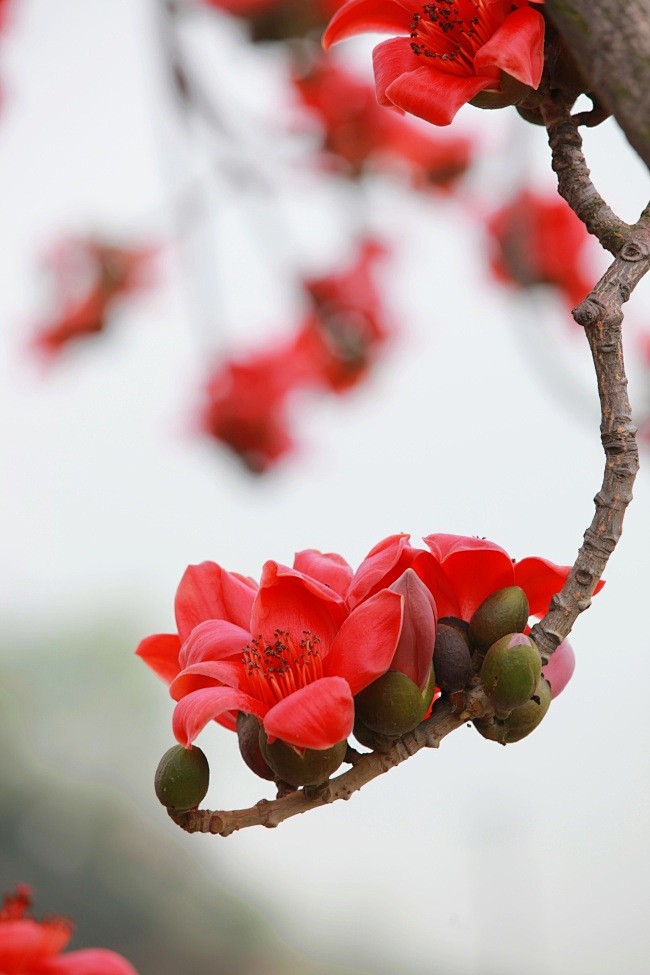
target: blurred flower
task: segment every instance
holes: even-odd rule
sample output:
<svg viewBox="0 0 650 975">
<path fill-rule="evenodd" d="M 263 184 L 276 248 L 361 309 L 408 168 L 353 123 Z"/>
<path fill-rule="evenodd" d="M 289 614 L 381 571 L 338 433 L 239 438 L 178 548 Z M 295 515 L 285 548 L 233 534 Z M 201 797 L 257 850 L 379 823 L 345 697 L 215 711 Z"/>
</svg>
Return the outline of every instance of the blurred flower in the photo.
<svg viewBox="0 0 650 975">
<path fill-rule="evenodd" d="M 378 103 L 374 88 L 328 58 L 321 57 L 304 73 L 294 70 L 291 81 L 304 106 L 317 116 L 323 128 L 323 147 L 326 153 L 344 165 L 351 176 L 359 176 L 368 167 L 385 171 L 402 170 L 415 188 L 449 190 L 470 166 L 471 141 L 465 137 L 444 138 L 421 130 L 415 125 L 393 113 L 385 112 Z"/>
<path fill-rule="evenodd" d="M 297 748 L 327 749 L 348 737 L 352 730 L 354 714 L 353 696 L 388 669 L 398 643 L 402 621 L 403 597 L 394 592 L 381 592 L 350 613 L 339 593 L 300 572 L 269 561 L 263 567 L 261 583 L 256 591 L 211 562 L 192 569 L 200 595 L 198 614 L 205 612 L 205 597 L 216 574 L 221 582 L 221 593 L 212 610 L 220 613 L 193 627 L 178 652 L 179 673 L 171 680 L 170 694 L 178 701 L 172 722 L 177 740 L 187 748 L 209 721 L 216 719 L 234 729 L 238 710 L 259 717 L 270 742 L 277 738 Z M 168 675 L 174 670 L 171 636 L 161 635 L 144 640 L 136 652 L 160 674 L 165 669 L 160 665 L 161 655 L 169 655 Z M 229 607 L 223 597 L 225 580 L 234 595 Z"/>
<path fill-rule="evenodd" d="M 491 215 L 487 225 L 491 245 L 490 266 L 496 280 L 525 289 L 539 285 L 549 285 L 559 290 L 570 306 L 575 307 L 591 291 L 592 281 L 582 266 L 585 248 L 590 238 L 586 228 L 564 200 L 556 194 L 536 194 L 529 190 L 522 190 L 508 203 Z"/>
<path fill-rule="evenodd" d="M 53 320 L 39 327 L 31 345 L 38 353 L 55 356 L 67 344 L 103 330 L 117 300 L 151 284 L 151 263 L 158 249 L 152 247 L 130 248 L 112 245 L 97 239 L 72 238 L 63 241 L 54 248 L 46 260 L 54 276 L 62 309 Z"/>
<path fill-rule="evenodd" d="M 49 917 L 40 922 L 28 916 L 31 905 L 31 891 L 24 885 L 17 885 L 15 893 L 5 895 L 0 912 L 0 972 L 4 975 L 136 975 L 135 969 L 122 957 L 114 952 L 102 949 L 87 949 L 61 954 L 71 938 L 73 926 L 72 921 L 59 917 Z"/>
<path fill-rule="evenodd" d="M 217 366 L 208 379 L 206 390 L 206 401 L 202 411 L 201 424 L 203 431 L 232 450 L 251 473 L 262 475 L 295 447 L 288 430 L 287 401 L 289 394 L 302 384 L 302 355 L 296 354 L 293 344 L 280 343 L 271 350 L 249 355 L 246 359 L 228 361 Z"/>
<path fill-rule="evenodd" d="M 404 35 L 382 42 L 372 51 L 378 100 L 381 104 L 418 116 L 436 125 L 449 125 L 460 107 L 484 91 L 502 93 L 513 80 L 537 90 L 543 67 L 544 20 L 540 12 L 529 7 L 527 0 L 519 0 L 514 4 L 505 0 L 452 0 L 448 3 L 421 3 L 417 12 L 404 0 L 349 0 L 334 15 L 322 37 L 325 50 L 338 41 L 365 32 L 397 33 Z M 519 89 L 503 103 L 512 104 L 524 91 Z"/>
<path fill-rule="evenodd" d="M 304 384 L 324 385 L 337 393 L 356 385 L 361 380 L 376 361 L 380 350 L 391 332 L 381 296 L 373 280 L 372 273 L 375 263 L 386 254 L 386 249 L 376 241 L 367 238 L 360 247 L 358 258 L 351 267 L 324 277 L 305 280 L 304 287 L 312 302 L 313 311 L 305 320 L 295 339 L 293 350 Z"/>
</svg>

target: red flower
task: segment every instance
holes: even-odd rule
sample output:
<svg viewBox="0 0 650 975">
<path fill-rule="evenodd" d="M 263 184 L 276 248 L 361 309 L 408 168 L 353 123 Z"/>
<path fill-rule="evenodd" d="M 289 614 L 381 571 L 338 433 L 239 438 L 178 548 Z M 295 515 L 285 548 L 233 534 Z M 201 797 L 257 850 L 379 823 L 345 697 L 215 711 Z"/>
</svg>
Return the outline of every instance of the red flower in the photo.
<svg viewBox="0 0 650 975">
<path fill-rule="evenodd" d="M 375 262 L 386 253 L 385 247 L 372 240 L 367 240 L 361 245 L 358 258 L 352 267 L 322 278 L 307 279 L 304 285 L 313 305 L 314 312 L 305 321 L 295 340 L 294 355 L 301 364 L 298 368 L 305 383 L 323 384 L 335 391 L 342 391 L 356 385 L 367 373 L 377 359 L 379 352 L 390 333 L 381 297 L 372 277 Z"/>
<path fill-rule="evenodd" d="M 549 285 L 558 289 L 565 297 L 571 307 L 575 307 L 591 291 L 592 281 L 582 266 L 586 246 L 590 238 L 586 228 L 564 200 L 557 195 L 538 194 L 523 189 L 507 204 L 492 215 L 487 225 L 492 247 L 490 258 L 491 269 L 497 280 L 525 289 L 539 285 Z"/>
<path fill-rule="evenodd" d="M 388 171 L 402 168 L 415 188 L 422 189 L 433 187 L 448 190 L 469 167 L 471 154 L 471 141 L 466 137 L 444 138 L 437 137 L 393 113 L 385 112 L 378 103 L 374 88 L 330 60 L 322 57 L 306 74 L 294 74 L 292 81 L 304 105 L 317 115 L 324 129 L 324 150 L 347 166 L 350 175 L 359 176 L 367 166 Z"/>
<path fill-rule="evenodd" d="M 413 114 L 437 125 L 449 125 L 460 107 L 483 91 L 501 92 L 504 73 L 535 90 L 540 84 L 543 66 L 544 20 L 539 11 L 532 9 L 525 0 L 451 0 L 447 3 L 422 3 L 416 12 L 407 0 L 349 0 L 334 15 L 323 37 L 323 45 L 326 50 L 334 43 L 356 34 L 367 32 L 397 33 L 405 35 L 382 42 L 374 49 L 373 58 L 378 100 L 383 105 Z"/>
<path fill-rule="evenodd" d="M 394 592 L 382 592 L 350 613 L 340 595 L 307 575 L 274 562 L 266 562 L 258 590 L 210 562 L 191 570 L 198 599 L 187 601 L 188 585 L 185 581 L 181 622 L 194 621 L 207 611 L 215 614 L 192 628 L 178 652 L 173 636 L 163 635 L 144 640 L 137 652 L 160 674 L 169 678 L 177 667 L 181 668 L 171 682 L 171 695 L 178 701 L 172 722 L 177 740 L 187 748 L 209 721 L 216 719 L 233 728 L 238 710 L 258 716 L 270 740 L 278 738 L 297 748 L 326 749 L 343 740 L 352 732 L 354 716 L 353 696 L 387 670 L 398 643 L 402 623 L 403 597 Z M 220 591 L 207 596 L 215 579 L 219 580 Z M 229 605 L 223 596 L 229 592 Z"/>
<path fill-rule="evenodd" d="M 18 885 L 14 894 L 5 896 L 0 911 L 0 972 L 4 975 L 136 975 L 135 969 L 122 957 L 114 952 L 102 949 L 90 949 L 74 951 L 64 955 L 60 954 L 71 938 L 73 925 L 68 919 L 57 917 L 51 917 L 39 922 L 27 915 L 31 905 L 31 893 L 25 885 Z"/>
<path fill-rule="evenodd" d="M 59 244 L 47 259 L 55 276 L 63 311 L 53 320 L 40 328 L 31 343 L 37 351 L 51 356 L 56 354 L 67 344 L 103 330 L 116 301 L 148 284 L 151 261 L 156 252 L 154 248 L 127 249 L 96 240 L 70 239 Z"/>
<path fill-rule="evenodd" d="M 294 443 L 288 431 L 287 406 L 288 395 L 302 382 L 302 356 L 296 353 L 292 345 L 279 345 L 269 351 L 251 355 L 246 359 L 229 361 L 218 366 L 209 378 L 206 388 L 206 401 L 200 421 L 202 429 L 209 435 L 232 450 L 251 473 L 260 474 L 265 472 L 293 449 Z"/>
<path fill-rule="evenodd" d="M 301 37 L 316 31 L 321 31 L 341 0 L 204 0 L 208 5 L 247 20 L 250 26 L 252 41 L 275 41 Z"/>
</svg>

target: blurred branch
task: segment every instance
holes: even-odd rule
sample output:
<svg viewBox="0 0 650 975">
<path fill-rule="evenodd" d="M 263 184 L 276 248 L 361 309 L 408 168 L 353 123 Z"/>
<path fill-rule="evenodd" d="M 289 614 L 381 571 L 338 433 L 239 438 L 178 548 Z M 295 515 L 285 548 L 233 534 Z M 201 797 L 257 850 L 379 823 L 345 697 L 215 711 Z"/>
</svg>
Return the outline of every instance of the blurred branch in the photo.
<svg viewBox="0 0 650 975">
<path fill-rule="evenodd" d="M 650 267 L 650 213 L 647 207 L 635 225 L 629 226 L 619 219 L 601 198 L 591 183 L 576 122 L 570 115 L 568 105 L 547 100 L 542 106 L 560 192 L 588 228 L 616 258 L 592 291 L 573 311 L 574 319 L 584 327 L 594 361 L 601 407 L 601 438 L 606 460 L 602 487 L 595 499 L 596 510 L 575 563 L 561 591 L 553 597 L 549 610 L 543 619 L 533 627 L 532 634 L 543 656 L 547 658 L 569 633 L 578 615 L 589 607 L 594 590 L 621 536 L 624 513 L 632 497 L 632 489 L 639 465 L 638 452 L 627 389 L 622 342 L 623 305 Z"/>
<path fill-rule="evenodd" d="M 414 730 L 399 739 L 385 752 L 375 751 L 361 755 L 355 754 L 353 767 L 319 787 L 306 787 L 273 800 L 262 799 L 250 808 L 228 811 L 192 810 L 180 813 L 169 813 L 172 819 L 187 832 L 211 833 L 226 836 L 240 829 L 257 825 L 274 828 L 286 819 L 339 800 L 346 800 L 369 782 L 405 761 L 424 747 L 437 748 L 444 737 L 471 719 L 489 715 L 492 710 L 480 686 L 475 686 L 463 695 L 460 708 L 454 708 L 449 700 L 440 700 L 434 707 L 431 716 Z"/>
<path fill-rule="evenodd" d="M 639 156 L 650 166 L 650 34 L 650 0 L 570 0 L 546 0 L 545 9 L 566 43 L 598 99 L 614 116 Z"/>
</svg>

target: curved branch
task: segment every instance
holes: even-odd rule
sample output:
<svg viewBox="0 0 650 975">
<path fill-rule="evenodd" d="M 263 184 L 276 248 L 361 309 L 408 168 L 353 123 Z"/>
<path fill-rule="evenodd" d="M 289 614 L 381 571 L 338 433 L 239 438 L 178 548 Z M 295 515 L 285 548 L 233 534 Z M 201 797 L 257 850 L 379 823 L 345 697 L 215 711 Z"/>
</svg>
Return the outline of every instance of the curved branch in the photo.
<svg viewBox="0 0 650 975">
<path fill-rule="evenodd" d="M 288 818 L 335 801 L 349 799 L 353 793 L 375 778 L 400 764 L 424 747 L 436 748 L 445 736 L 460 727 L 468 720 L 489 715 L 492 710 L 480 686 L 476 686 L 462 696 L 461 708 L 456 710 L 448 700 L 442 700 L 436 704 L 429 719 L 423 722 L 413 731 L 400 738 L 385 752 L 372 751 L 356 758 L 354 766 L 349 770 L 330 780 L 322 787 L 315 789 L 303 788 L 273 800 L 261 800 L 250 808 L 228 811 L 192 810 L 181 813 L 169 813 L 170 817 L 187 832 L 211 833 L 226 836 L 240 829 L 257 825 L 273 828 Z"/>
<path fill-rule="evenodd" d="M 545 8 L 601 103 L 612 113 L 631 144 L 646 164 L 650 166 L 650 56 L 650 0 L 546 0 Z"/>
</svg>

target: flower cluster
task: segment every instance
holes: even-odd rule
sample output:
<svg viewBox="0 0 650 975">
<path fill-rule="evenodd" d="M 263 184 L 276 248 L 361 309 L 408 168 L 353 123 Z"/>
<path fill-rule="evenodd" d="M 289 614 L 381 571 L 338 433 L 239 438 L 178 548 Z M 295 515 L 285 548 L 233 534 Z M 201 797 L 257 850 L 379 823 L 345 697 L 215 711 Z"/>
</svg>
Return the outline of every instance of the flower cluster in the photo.
<svg viewBox="0 0 650 975">
<path fill-rule="evenodd" d="M 136 652 L 169 686 L 175 705 L 173 728 L 176 740 L 187 749 L 212 720 L 240 733 L 243 757 L 258 774 L 269 772 L 295 785 L 306 784 L 298 775 L 292 779 L 279 752 L 304 754 L 336 750 L 336 768 L 346 753 L 341 747 L 353 731 L 358 740 L 373 747 L 413 729 L 429 712 L 440 691 L 459 689 L 477 679 L 487 649 L 480 634 L 525 631 L 529 616 L 541 616 L 567 577 L 568 569 L 534 556 L 516 562 L 499 546 L 487 540 L 436 533 L 425 538 L 426 549 L 412 546 L 406 533 L 385 538 L 369 552 L 356 571 L 339 555 L 311 550 L 298 552 L 291 568 L 270 560 L 263 567 L 260 583 L 210 562 L 188 567 L 178 587 L 175 604 L 177 632 L 146 637 Z M 437 679 L 438 632 L 451 628 L 461 631 L 475 655 L 459 688 L 447 688 L 446 647 L 441 652 L 441 676 Z M 504 624 L 491 613 L 479 634 L 477 620 L 484 615 L 486 603 L 505 592 L 514 595 L 517 607 Z M 251 720 L 262 750 L 262 757 L 249 745 Z M 570 675 L 565 665 L 558 678 L 558 693 Z"/>
<path fill-rule="evenodd" d="M 303 287 L 309 308 L 293 336 L 271 348 L 219 364 L 208 378 L 200 426 L 210 436 L 230 448 L 252 473 L 264 473 L 293 448 L 294 442 L 289 431 L 289 404 L 298 391 L 313 390 L 341 393 L 358 384 L 373 366 L 391 332 L 380 294 L 373 280 L 374 265 L 387 251 L 374 240 L 363 241 L 353 266 L 324 277 L 304 280 Z"/>
<path fill-rule="evenodd" d="M 446 138 L 436 135 L 394 113 L 385 112 L 378 103 L 374 88 L 328 58 L 322 58 L 312 63 L 307 71 L 294 70 L 292 81 L 301 103 L 321 124 L 325 161 L 352 177 L 359 177 L 369 169 L 405 175 L 412 187 L 418 190 L 436 189 L 448 192 L 471 165 L 472 141 L 463 135 Z"/>
<path fill-rule="evenodd" d="M 522 189 L 507 204 L 493 213 L 486 223 L 491 249 L 489 257 L 492 274 L 501 282 L 523 289 L 544 285 L 554 288 L 566 301 L 571 309 L 584 299 L 591 289 L 591 278 L 583 264 L 590 237 L 585 227 L 566 202 L 555 193 L 545 194 Z"/>
<path fill-rule="evenodd" d="M 31 891 L 24 885 L 18 885 L 14 893 L 5 895 L 0 911 L 0 971 L 5 975 L 136 975 L 135 969 L 122 957 L 114 952 L 102 949 L 85 949 L 62 954 L 72 935 L 73 925 L 68 919 L 60 917 L 48 917 L 40 922 L 30 916 L 31 902 Z"/>
<path fill-rule="evenodd" d="M 99 239 L 72 238 L 63 241 L 48 255 L 47 262 L 54 277 L 61 308 L 55 318 L 39 327 L 31 343 L 38 353 L 53 356 L 60 352 L 64 346 L 103 331 L 117 301 L 138 291 L 150 283 L 151 264 L 157 249 L 152 247 L 130 248 L 114 245 Z"/>
</svg>

